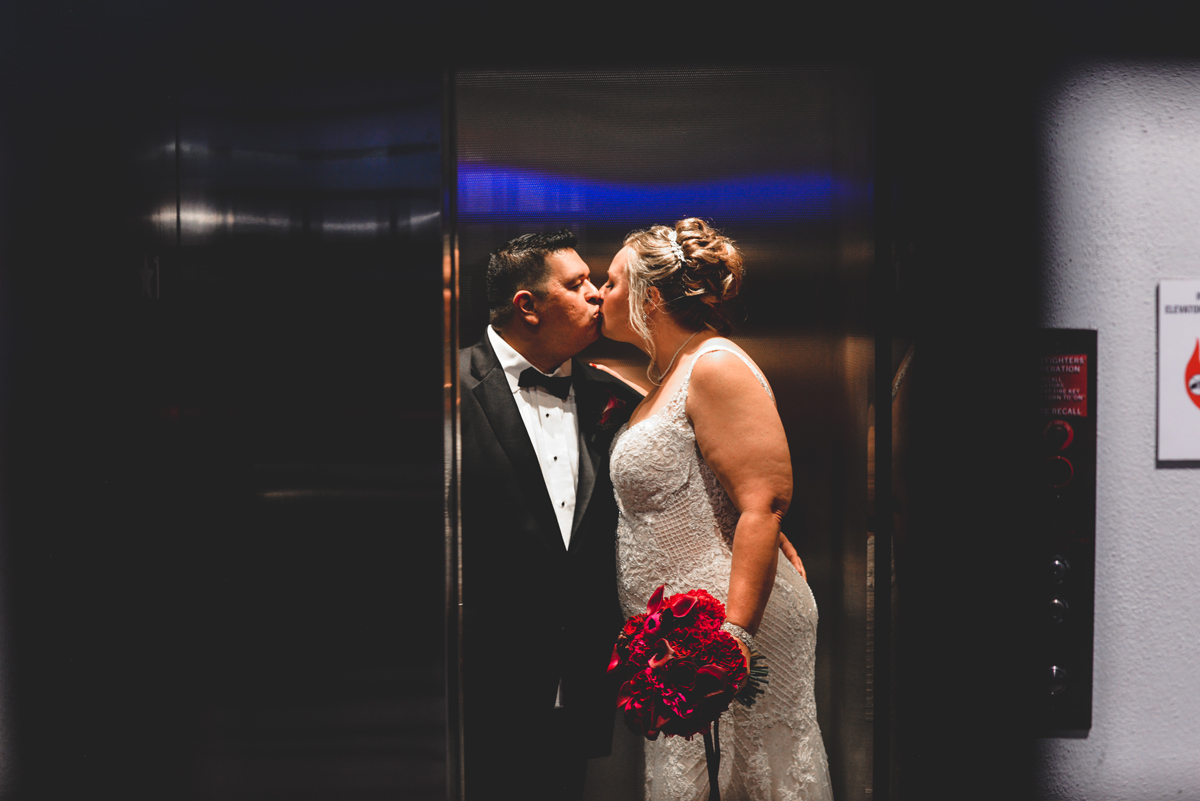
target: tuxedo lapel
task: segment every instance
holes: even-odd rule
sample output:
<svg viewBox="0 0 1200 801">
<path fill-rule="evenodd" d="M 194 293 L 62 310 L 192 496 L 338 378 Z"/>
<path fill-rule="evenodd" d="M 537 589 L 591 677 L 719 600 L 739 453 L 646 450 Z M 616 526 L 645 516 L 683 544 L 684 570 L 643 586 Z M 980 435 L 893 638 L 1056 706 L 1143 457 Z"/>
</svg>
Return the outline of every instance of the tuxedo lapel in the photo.
<svg viewBox="0 0 1200 801">
<path fill-rule="evenodd" d="M 479 383 L 471 390 L 487 418 L 492 431 L 508 459 L 517 482 L 525 491 L 530 502 L 530 513 L 539 523 L 537 529 L 545 534 L 545 542 L 552 547 L 563 548 L 563 543 L 558 524 L 537 458 L 506 377 L 486 338 L 472 353 L 472 370 Z M 497 465 L 495 469 L 502 470 L 503 466 Z"/>
<path fill-rule="evenodd" d="M 579 452 L 580 460 L 577 487 L 575 513 L 572 528 L 571 549 L 575 548 L 582 537 L 581 525 L 592 497 L 599 471 L 603 468 L 607 453 L 601 453 L 602 443 L 597 442 L 598 422 L 603 411 L 603 402 L 608 400 L 608 395 L 600 390 L 588 377 L 577 360 L 572 366 L 576 398 L 576 410 L 579 432 Z"/>
</svg>

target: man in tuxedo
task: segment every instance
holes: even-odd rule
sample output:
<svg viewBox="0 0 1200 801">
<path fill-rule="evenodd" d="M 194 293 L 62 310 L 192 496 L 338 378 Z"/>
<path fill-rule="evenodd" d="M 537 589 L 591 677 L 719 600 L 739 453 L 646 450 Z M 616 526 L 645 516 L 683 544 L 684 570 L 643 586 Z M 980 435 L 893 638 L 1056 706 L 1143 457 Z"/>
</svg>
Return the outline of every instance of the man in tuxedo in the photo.
<svg viewBox="0 0 1200 801">
<path fill-rule="evenodd" d="M 528 234 L 512 240 L 492 254 L 486 275 L 491 324 L 478 344 L 460 352 L 461 493 L 463 624 L 463 713 L 466 798 L 578 799 L 582 794 L 587 758 L 609 754 L 615 706 L 615 689 L 606 668 L 622 619 L 616 595 L 615 554 L 616 508 L 608 472 L 609 447 L 618 428 L 626 422 L 642 396 L 622 381 L 573 357 L 599 337 L 600 299 L 586 263 L 575 253 L 575 236 L 565 229 L 555 234 Z"/>
</svg>

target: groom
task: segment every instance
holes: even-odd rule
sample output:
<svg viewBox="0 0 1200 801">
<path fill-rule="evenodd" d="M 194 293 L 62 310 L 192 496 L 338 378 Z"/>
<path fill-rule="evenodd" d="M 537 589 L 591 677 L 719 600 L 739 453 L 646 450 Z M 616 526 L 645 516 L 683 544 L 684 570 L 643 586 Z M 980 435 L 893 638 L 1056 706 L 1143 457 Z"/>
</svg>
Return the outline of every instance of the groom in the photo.
<svg viewBox="0 0 1200 801">
<path fill-rule="evenodd" d="M 566 229 L 554 234 L 526 234 L 493 252 L 486 272 L 490 325 L 478 344 L 460 352 L 461 492 L 463 625 L 463 717 L 466 801 L 512 797 L 558 801 L 581 798 L 587 758 L 609 754 L 616 691 L 605 672 L 622 618 L 616 596 L 615 557 L 616 508 L 608 472 L 609 446 L 618 428 L 625 423 L 642 396 L 618 379 L 573 357 L 600 336 L 600 298 L 587 266 L 575 251 L 576 237 Z"/>
</svg>

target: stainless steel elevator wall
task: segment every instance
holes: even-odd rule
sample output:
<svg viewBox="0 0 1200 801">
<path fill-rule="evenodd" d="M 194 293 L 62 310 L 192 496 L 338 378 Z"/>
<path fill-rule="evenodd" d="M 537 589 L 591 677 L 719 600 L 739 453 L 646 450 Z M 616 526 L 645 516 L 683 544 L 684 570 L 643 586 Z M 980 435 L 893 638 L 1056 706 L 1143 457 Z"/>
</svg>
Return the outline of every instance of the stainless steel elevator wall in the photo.
<svg viewBox="0 0 1200 801">
<path fill-rule="evenodd" d="M 20 135 L 5 136 L 0 160 L 24 165 L 5 177 L 3 285 L 4 420 L 2 477 L 4 562 L 3 601 L 7 692 L 20 699 L 2 734 L 16 756 L 4 768 L 14 796 L 65 798 L 103 792 L 129 798 L 256 799 L 270 797 L 444 798 L 445 792 L 441 331 L 441 74 L 436 70 L 380 73 L 361 61 L 336 73 L 320 63 L 268 75 L 256 66 L 263 49 L 221 51 L 219 65 L 150 60 L 119 70 L 113 52 L 141 53 L 100 36 L 97 50 L 63 57 L 69 80 L 29 94 Z"/>
</svg>

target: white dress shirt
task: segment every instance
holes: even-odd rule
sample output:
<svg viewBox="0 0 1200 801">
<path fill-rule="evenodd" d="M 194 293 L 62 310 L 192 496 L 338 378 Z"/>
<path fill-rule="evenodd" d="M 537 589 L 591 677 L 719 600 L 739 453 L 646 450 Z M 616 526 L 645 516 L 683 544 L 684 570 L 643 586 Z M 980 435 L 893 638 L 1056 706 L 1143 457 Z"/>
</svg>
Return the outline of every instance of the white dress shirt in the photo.
<svg viewBox="0 0 1200 801">
<path fill-rule="evenodd" d="M 575 391 L 573 385 L 565 401 L 539 387 L 519 387 L 520 373 L 533 366 L 489 325 L 487 332 L 491 345 L 504 372 L 538 460 L 547 490 L 554 507 L 564 544 L 568 548 L 575 511 L 579 455 L 579 430 L 576 412 Z M 571 376 L 571 361 L 567 359 L 551 376 Z"/>
</svg>

